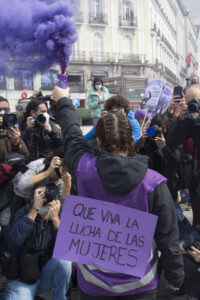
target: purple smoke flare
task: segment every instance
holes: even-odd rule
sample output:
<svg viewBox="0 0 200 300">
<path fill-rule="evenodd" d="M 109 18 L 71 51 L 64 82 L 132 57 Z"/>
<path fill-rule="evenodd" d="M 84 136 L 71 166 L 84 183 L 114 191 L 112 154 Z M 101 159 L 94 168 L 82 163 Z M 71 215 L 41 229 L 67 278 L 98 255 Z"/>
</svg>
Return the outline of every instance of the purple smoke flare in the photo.
<svg viewBox="0 0 200 300">
<path fill-rule="evenodd" d="M 51 67 L 55 63 L 60 63 L 63 72 L 69 64 L 72 44 L 77 40 L 77 32 L 76 27 L 72 19 L 73 11 L 70 5 L 65 2 L 59 2 L 53 3 L 47 1 L 31 0 L 0 0 L 1 3 L 0 8 L 0 64 L 1 66 L 5 65 L 6 61 L 11 58 L 21 59 L 29 61 L 33 57 L 33 71 L 43 71 Z"/>
</svg>

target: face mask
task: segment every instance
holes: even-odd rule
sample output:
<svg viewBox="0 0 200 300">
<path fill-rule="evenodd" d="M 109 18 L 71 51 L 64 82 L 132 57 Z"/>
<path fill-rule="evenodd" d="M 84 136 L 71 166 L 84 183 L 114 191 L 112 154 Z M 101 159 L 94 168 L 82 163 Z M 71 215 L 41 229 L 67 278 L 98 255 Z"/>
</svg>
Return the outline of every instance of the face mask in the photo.
<svg viewBox="0 0 200 300">
<path fill-rule="evenodd" d="M 6 115 L 6 111 L 4 110 L 0 110 L 0 114 L 2 117 L 5 113 Z"/>
<path fill-rule="evenodd" d="M 50 123 L 49 122 L 50 117 L 48 113 L 47 112 L 42 114 L 44 115 L 46 119 L 46 123 Z"/>
<path fill-rule="evenodd" d="M 102 85 L 95 85 L 95 89 L 98 90 L 100 90 L 102 87 Z"/>
</svg>

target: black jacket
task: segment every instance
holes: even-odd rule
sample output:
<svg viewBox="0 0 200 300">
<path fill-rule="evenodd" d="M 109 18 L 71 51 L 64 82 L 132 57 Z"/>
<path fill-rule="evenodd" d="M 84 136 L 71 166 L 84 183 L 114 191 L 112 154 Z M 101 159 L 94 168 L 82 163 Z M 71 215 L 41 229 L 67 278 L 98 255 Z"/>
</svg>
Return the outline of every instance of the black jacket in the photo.
<svg viewBox="0 0 200 300">
<path fill-rule="evenodd" d="M 164 176 L 168 179 L 168 187 L 172 195 L 174 201 L 177 201 L 177 193 L 179 189 L 176 185 L 176 178 L 177 174 L 176 173 L 180 163 L 181 155 L 181 151 L 178 149 L 173 149 L 173 150 L 167 147 L 166 145 L 161 148 L 158 148 L 155 142 L 155 141 L 150 138 L 145 139 L 145 140 L 141 138 L 136 144 L 135 146 L 136 150 L 139 154 L 148 156 L 149 160 L 149 168 L 154 170 L 158 172 Z"/>
<path fill-rule="evenodd" d="M 189 138 L 193 138 L 198 150 L 198 159 L 200 159 L 200 138 L 199 140 L 200 132 L 200 124 L 198 124 L 194 121 L 190 119 L 186 119 L 182 121 L 178 118 L 176 118 L 178 119 L 174 122 L 167 139 L 167 145 L 169 148 L 173 148 L 179 145 L 183 145 Z"/>
<path fill-rule="evenodd" d="M 50 126 L 51 124 L 52 129 L 51 133 L 46 132 L 41 128 L 39 126 L 33 129 L 34 130 L 25 129 L 23 133 L 23 139 L 29 151 L 29 160 L 32 161 L 36 160 L 40 158 L 47 158 L 51 156 L 55 150 L 63 145 L 62 140 L 62 136 L 61 132 L 56 126 L 53 122 L 50 121 Z"/>
<path fill-rule="evenodd" d="M 150 212 L 158 216 L 158 221 L 155 234 L 155 238 L 158 248 L 161 252 L 161 259 L 165 272 L 166 279 L 175 286 L 181 286 L 184 277 L 183 262 L 182 256 L 179 250 L 179 235 L 175 211 L 172 199 L 166 184 L 162 183 L 157 188 L 148 198 L 149 202 L 149 212 Z M 97 154 L 97 161 L 96 166 L 100 177 L 106 189 L 118 194 L 125 194 L 133 190 L 145 176 L 148 166 L 148 159 L 142 156 L 124 157 L 106 152 L 102 151 Z M 64 139 L 64 143 L 66 160 L 65 161 L 74 180 L 76 177 L 76 172 L 78 164 L 83 154 L 91 151 L 87 143 L 84 138 L 80 129 L 77 114 L 73 106 L 68 99 L 64 98 L 56 103 L 57 117 L 61 126 Z"/>
<path fill-rule="evenodd" d="M 27 206 L 24 206 L 16 212 L 12 226 L 7 237 L 7 242 L 9 249 L 13 249 L 14 251 L 18 252 L 22 251 L 25 243 L 27 239 L 33 231 L 33 240 L 30 246 L 29 253 L 45 251 L 49 250 L 53 250 L 55 242 L 57 231 L 54 227 L 52 222 L 47 220 L 43 221 L 38 216 L 35 221 L 32 221 L 27 215 L 31 209 Z"/>
</svg>

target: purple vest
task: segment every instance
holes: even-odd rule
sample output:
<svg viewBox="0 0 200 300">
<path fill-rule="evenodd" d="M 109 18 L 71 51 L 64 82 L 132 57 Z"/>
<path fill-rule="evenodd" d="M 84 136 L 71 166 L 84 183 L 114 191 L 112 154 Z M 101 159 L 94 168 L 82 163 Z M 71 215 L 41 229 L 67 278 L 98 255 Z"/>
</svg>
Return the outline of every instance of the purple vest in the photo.
<svg viewBox="0 0 200 300">
<path fill-rule="evenodd" d="M 137 294 L 145 292 L 156 288 L 158 282 L 157 279 L 157 271 L 158 253 L 155 242 L 153 242 L 151 254 L 149 258 L 144 278 L 139 278 L 128 275 L 110 271 L 87 265 L 77 265 L 78 280 L 80 288 L 87 294 L 98 296 L 117 296 Z M 167 181 L 164 177 L 155 171 L 148 169 L 144 178 L 134 190 L 128 194 L 122 195 L 117 195 L 106 190 L 98 174 L 96 167 L 96 163 L 97 157 L 90 154 L 84 154 L 79 163 L 77 170 L 76 178 L 78 190 L 78 195 L 80 196 L 102 200 L 137 209 L 143 211 L 148 212 L 148 194 L 152 193 L 159 184 Z"/>
</svg>

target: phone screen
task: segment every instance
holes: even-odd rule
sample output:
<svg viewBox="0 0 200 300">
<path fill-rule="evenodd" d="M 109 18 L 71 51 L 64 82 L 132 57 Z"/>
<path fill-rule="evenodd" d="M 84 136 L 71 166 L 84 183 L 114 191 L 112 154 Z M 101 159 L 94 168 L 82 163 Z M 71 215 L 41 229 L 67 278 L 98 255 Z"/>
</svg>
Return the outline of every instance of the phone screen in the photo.
<svg viewBox="0 0 200 300">
<path fill-rule="evenodd" d="M 182 92 L 183 94 L 183 88 L 180 86 L 176 86 L 174 89 L 174 96 L 177 96 L 177 99 L 182 99 L 183 97 Z"/>
</svg>

